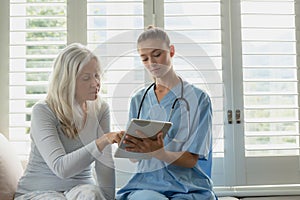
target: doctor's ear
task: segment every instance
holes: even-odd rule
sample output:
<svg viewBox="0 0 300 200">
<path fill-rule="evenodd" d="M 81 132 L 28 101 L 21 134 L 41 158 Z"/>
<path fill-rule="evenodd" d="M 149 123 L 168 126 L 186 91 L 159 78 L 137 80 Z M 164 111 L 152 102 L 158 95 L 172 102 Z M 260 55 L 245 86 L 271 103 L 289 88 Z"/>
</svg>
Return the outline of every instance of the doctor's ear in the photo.
<svg viewBox="0 0 300 200">
<path fill-rule="evenodd" d="M 170 45 L 170 55 L 172 58 L 175 54 L 175 49 L 174 45 Z"/>
</svg>

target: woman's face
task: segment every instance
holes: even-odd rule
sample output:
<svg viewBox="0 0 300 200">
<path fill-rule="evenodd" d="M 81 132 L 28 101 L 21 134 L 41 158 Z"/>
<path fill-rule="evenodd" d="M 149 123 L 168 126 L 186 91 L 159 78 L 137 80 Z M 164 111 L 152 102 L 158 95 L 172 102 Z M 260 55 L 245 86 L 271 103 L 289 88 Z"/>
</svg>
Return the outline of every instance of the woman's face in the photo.
<svg viewBox="0 0 300 200">
<path fill-rule="evenodd" d="M 165 43 L 160 40 L 148 40 L 141 42 L 138 46 L 138 51 L 140 55 L 142 61 L 144 65 L 151 75 L 155 78 L 160 78 L 167 74 L 172 67 L 171 57 L 172 58 L 174 54 L 174 46 L 167 47 Z"/>
<path fill-rule="evenodd" d="M 76 86 L 75 97 L 79 104 L 84 102 L 88 100 L 93 100 L 97 99 L 97 95 L 100 89 L 100 74 L 99 70 L 98 63 L 96 59 L 92 59 L 85 65 L 84 65 L 78 76 L 76 80 Z"/>
</svg>

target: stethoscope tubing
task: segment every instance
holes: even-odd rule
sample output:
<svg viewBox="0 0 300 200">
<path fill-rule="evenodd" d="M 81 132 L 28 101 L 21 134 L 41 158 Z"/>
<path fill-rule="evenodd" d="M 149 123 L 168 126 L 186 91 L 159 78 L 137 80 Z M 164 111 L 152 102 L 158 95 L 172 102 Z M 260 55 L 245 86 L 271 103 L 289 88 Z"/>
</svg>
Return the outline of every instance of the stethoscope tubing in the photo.
<svg viewBox="0 0 300 200">
<path fill-rule="evenodd" d="M 172 118 L 173 113 L 176 103 L 180 101 L 181 100 L 185 102 L 188 115 L 188 134 L 186 135 L 189 135 L 190 123 L 190 107 L 188 101 L 183 97 L 184 95 L 184 89 L 183 82 L 181 78 L 182 77 L 177 77 L 180 79 L 181 85 L 181 93 L 180 97 L 176 98 L 173 103 L 171 109 L 169 116 L 168 122 L 169 121 L 171 121 L 171 116 Z M 148 87 L 143 95 L 143 96 L 140 103 L 138 111 L 137 119 L 139 119 L 143 103 L 147 94 L 151 87 L 155 86 L 155 82 L 148 86 Z M 173 138 L 173 141 L 178 142 L 183 142 L 188 138 L 188 136 L 185 140 L 181 141 L 175 138 Z"/>
<path fill-rule="evenodd" d="M 190 111 L 190 107 L 188 101 L 183 97 L 184 93 L 184 88 L 182 78 L 178 76 L 179 80 L 180 78 L 181 86 L 181 93 L 180 97 L 176 98 L 173 103 L 171 109 L 170 115 L 169 116 L 169 120 L 167 121 L 170 121 L 172 116 L 173 111 L 177 102 L 180 100 L 184 101 L 186 105 L 188 113 Z M 147 94 L 151 87 L 155 86 L 155 82 L 153 83 L 149 86 L 148 87 L 143 95 L 143 96 L 140 103 L 138 111 L 137 119 L 141 118 L 140 117 L 140 115 L 143 103 Z"/>
</svg>

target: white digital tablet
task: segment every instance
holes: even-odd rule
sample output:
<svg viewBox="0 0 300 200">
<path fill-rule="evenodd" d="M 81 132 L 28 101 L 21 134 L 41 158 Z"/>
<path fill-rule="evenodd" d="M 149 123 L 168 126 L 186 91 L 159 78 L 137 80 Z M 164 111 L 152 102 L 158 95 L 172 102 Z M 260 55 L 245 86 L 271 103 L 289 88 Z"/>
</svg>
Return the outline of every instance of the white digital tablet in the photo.
<svg viewBox="0 0 300 200">
<path fill-rule="evenodd" d="M 132 119 L 125 133 L 122 138 L 118 148 L 117 149 L 114 155 L 117 158 L 127 158 L 144 159 L 148 159 L 151 157 L 148 155 L 143 153 L 139 153 L 131 152 L 125 150 L 126 144 L 123 143 L 124 139 L 126 135 L 127 134 L 131 135 L 135 137 L 142 138 L 136 134 L 136 130 L 138 130 L 144 133 L 148 138 L 152 139 L 156 139 L 158 132 L 162 131 L 163 133 L 164 138 L 165 136 L 172 125 L 172 123 L 167 121 L 148 120 L 138 119 Z"/>
</svg>

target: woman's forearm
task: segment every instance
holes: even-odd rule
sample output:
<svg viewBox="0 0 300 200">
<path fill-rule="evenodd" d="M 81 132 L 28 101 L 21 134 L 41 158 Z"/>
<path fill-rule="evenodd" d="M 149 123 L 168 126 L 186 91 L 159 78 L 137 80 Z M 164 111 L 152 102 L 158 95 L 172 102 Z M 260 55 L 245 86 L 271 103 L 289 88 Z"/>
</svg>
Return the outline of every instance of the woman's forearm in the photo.
<svg viewBox="0 0 300 200">
<path fill-rule="evenodd" d="M 103 136 L 102 136 L 96 140 L 96 144 L 98 148 L 98 149 L 101 153 L 105 147 L 109 144 L 109 142 L 105 136 L 104 134 Z"/>
</svg>

